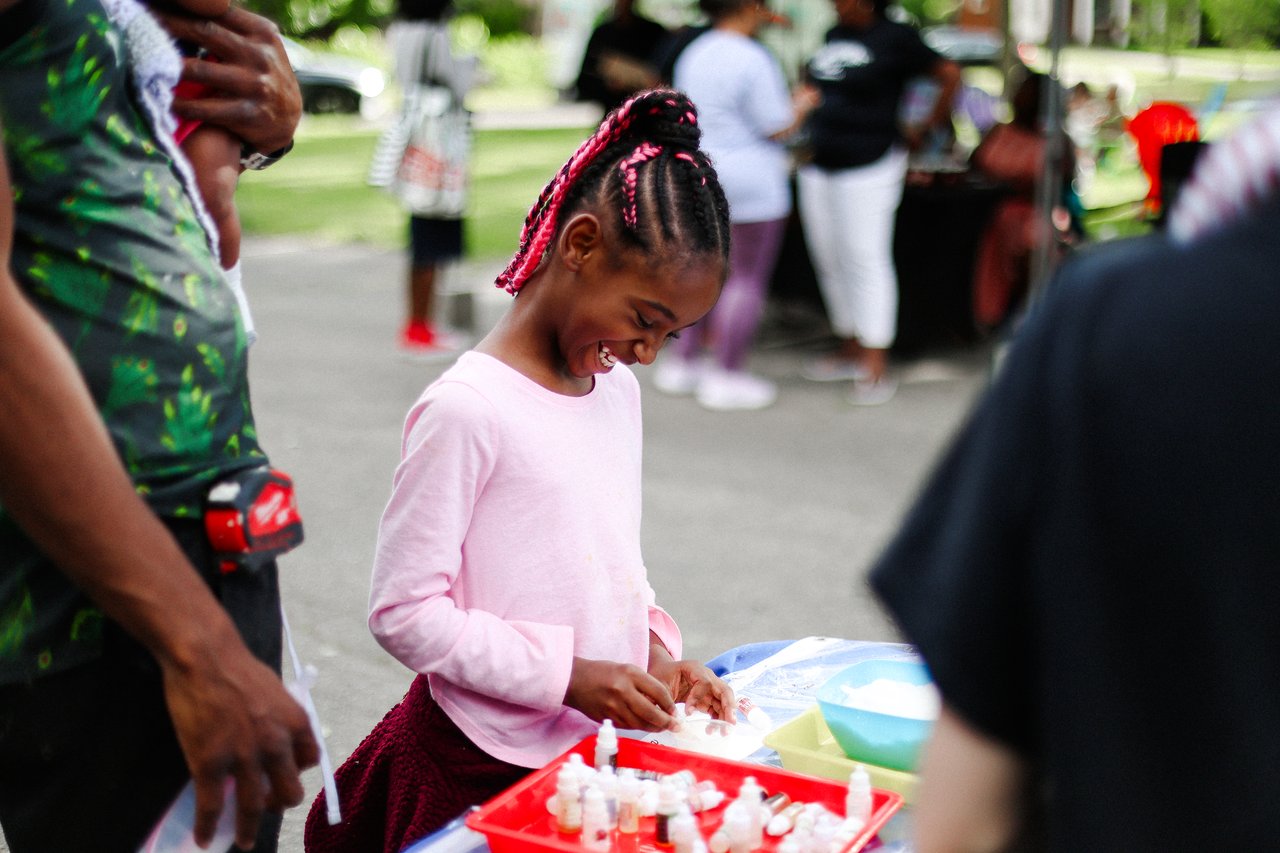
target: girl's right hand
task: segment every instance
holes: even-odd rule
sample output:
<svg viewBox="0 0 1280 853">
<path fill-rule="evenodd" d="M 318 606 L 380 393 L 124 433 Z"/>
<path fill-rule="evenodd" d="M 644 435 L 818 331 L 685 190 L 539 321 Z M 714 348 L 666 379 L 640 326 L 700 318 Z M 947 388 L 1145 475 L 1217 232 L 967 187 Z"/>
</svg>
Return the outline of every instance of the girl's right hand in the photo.
<svg viewBox="0 0 1280 853">
<path fill-rule="evenodd" d="M 564 704 L 581 712 L 596 722 L 611 719 L 617 728 L 651 731 L 671 730 L 675 725 L 674 713 L 675 704 L 667 688 L 658 680 L 639 667 L 621 663 L 575 657 Z"/>
</svg>

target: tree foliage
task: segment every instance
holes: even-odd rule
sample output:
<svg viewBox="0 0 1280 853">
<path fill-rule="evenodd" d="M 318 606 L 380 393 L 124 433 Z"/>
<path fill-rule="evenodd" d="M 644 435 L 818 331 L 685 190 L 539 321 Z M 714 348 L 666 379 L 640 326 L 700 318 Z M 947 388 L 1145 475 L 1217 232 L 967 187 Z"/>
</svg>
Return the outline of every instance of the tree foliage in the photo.
<svg viewBox="0 0 1280 853">
<path fill-rule="evenodd" d="M 275 21 L 286 35 L 302 39 L 326 40 L 340 29 L 353 26 L 363 29 L 382 27 L 389 22 L 395 10 L 395 0 L 244 0 L 246 7 Z M 532 21 L 532 6 L 517 0 L 455 0 L 455 11 L 459 14 L 472 14 L 482 18 L 491 34 L 497 36 L 518 32 L 528 32 Z"/>
<path fill-rule="evenodd" d="M 1200 0 L 1133 0 L 1133 18 L 1130 25 L 1130 35 L 1137 45 L 1169 53 L 1176 49 L 1192 46 L 1198 41 L 1200 33 Z"/>
<path fill-rule="evenodd" d="M 1213 38 L 1227 47 L 1241 49 L 1270 46 L 1280 34 L 1280 0 L 1200 0 L 1209 31 Z"/>
</svg>

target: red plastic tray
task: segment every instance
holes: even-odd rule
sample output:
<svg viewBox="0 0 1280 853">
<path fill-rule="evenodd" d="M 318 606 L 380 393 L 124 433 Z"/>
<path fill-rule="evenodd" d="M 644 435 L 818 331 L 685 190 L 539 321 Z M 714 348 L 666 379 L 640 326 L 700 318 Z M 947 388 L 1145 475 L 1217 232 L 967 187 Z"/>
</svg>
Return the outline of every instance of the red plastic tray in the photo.
<svg viewBox="0 0 1280 853">
<path fill-rule="evenodd" d="M 712 780 L 728 795 L 724 804 L 696 815 L 704 840 L 721 825 L 723 812 L 746 776 L 754 776 L 768 794 L 784 792 L 795 802 L 819 802 L 838 814 L 843 814 L 847 786 L 836 782 L 763 765 L 731 761 L 629 738 L 619 738 L 618 765 L 670 774 L 687 768 L 700 780 Z M 527 853 L 531 851 L 584 851 L 579 834 L 561 834 L 545 803 L 555 791 L 556 774 L 571 752 L 580 754 L 589 765 L 594 757 L 595 736 L 590 736 L 554 761 L 498 795 L 467 817 L 467 826 L 486 835 L 492 853 Z M 904 799 L 896 793 L 873 788 L 873 814 L 864 831 L 843 849 L 847 852 L 860 850 L 902 805 Z M 638 835 L 614 833 L 611 849 L 625 853 L 652 851 L 670 853 L 671 847 L 658 847 L 654 837 L 654 817 L 643 817 Z M 762 850 L 774 850 L 781 839 L 766 836 Z"/>
</svg>

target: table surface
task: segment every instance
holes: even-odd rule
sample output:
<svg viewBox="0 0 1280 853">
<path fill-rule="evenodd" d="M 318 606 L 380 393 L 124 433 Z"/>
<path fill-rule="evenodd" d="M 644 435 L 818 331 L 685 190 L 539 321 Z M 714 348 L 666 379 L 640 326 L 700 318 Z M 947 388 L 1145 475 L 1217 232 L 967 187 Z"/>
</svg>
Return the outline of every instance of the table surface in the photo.
<svg viewBox="0 0 1280 853">
<path fill-rule="evenodd" d="M 728 650 L 707 663 L 709 668 L 728 682 L 739 696 L 749 696 L 756 706 L 768 713 L 775 729 L 812 707 L 817 687 L 847 666 L 869 659 L 918 660 L 914 650 L 906 645 L 816 637 L 797 640 L 767 641 L 747 644 Z M 489 849 L 484 836 L 467 829 L 464 814 L 430 836 L 408 847 L 403 853 L 486 853 Z M 907 837 L 910 825 L 909 809 L 902 809 L 881 833 L 879 847 L 868 847 L 883 853 L 912 853 Z M 744 759 L 749 762 L 781 766 L 776 752 L 766 746 Z"/>
</svg>

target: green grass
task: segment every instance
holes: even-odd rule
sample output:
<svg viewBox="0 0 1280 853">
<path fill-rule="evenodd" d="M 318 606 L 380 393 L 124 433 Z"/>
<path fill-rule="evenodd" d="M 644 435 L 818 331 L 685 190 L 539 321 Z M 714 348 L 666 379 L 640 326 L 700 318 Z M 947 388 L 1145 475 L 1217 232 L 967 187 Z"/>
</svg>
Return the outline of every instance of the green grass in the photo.
<svg viewBox="0 0 1280 853">
<path fill-rule="evenodd" d="M 405 216 L 391 196 L 365 185 L 364 178 L 378 130 L 352 117 L 306 117 L 293 153 L 273 169 L 244 176 L 237 196 L 246 233 L 257 235 L 299 235 L 336 243 L 357 242 L 397 248 L 405 244 Z M 467 253 L 474 258 L 497 258 L 513 253 L 523 218 L 543 186 L 592 128 L 580 127 L 543 130 L 477 130 L 472 163 L 472 190 L 466 222 Z M 1170 58 L 1128 51 L 1069 48 L 1063 55 L 1063 81 L 1087 80 L 1100 93 L 1108 83 L 1125 80 L 1134 88 L 1130 110 L 1156 99 L 1176 100 L 1196 108 L 1208 101 L 1217 87 L 1225 86 L 1228 102 L 1274 94 L 1280 87 L 1280 52 L 1241 53 L 1203 50 Z M 1147 186 L 1131 151 L 1102 168 L 1083 194 L 1092 236 L 1133 233 L 1147 227 L 1136 217 Z M 515 43 L 507 46 L 500 65 L 502 84 L 476 89 L 468 99 L 474 109 L 484 112 L 552 105 L 556 95 L 539 80 L 544 57 L 536 50 L 526 57 Z M 1244 118 L 1243 114 L 1224 109 L 1201 131 L 1205 139 L 1218 139 Z"/>
<path fill-rule="evenodd" d="M 466 231 L 468 253 L 475 257 L 509 255 L 514 252 L 524 218 L 548 181 L 594 128 L 568 128 L 570 129 L 483 131 L 476 133 L 472 174 L 472 187 Z"/>
<path fill-rule="evenodd" d="M 264 236 L 301 235 L 336 243 L 353 242 L 393 247 L 405 245 L 405 215 L 393 198 L 383 191 L 365 186 L 364 180 L 378 131 L 346 117 L 309 118 L 299 133 L 294 152 L 272 169 L 243 176 L 237 198 L 245 233 Z M 523 218 L 545 184 L 592 129 L 588 127 L 544 130 L 485 130 L 476 132 L 472 165 L 472 189 L 466 221 L 467 253 L 473 257 L 497 257 L 514 252 Z"/>
</svg>

